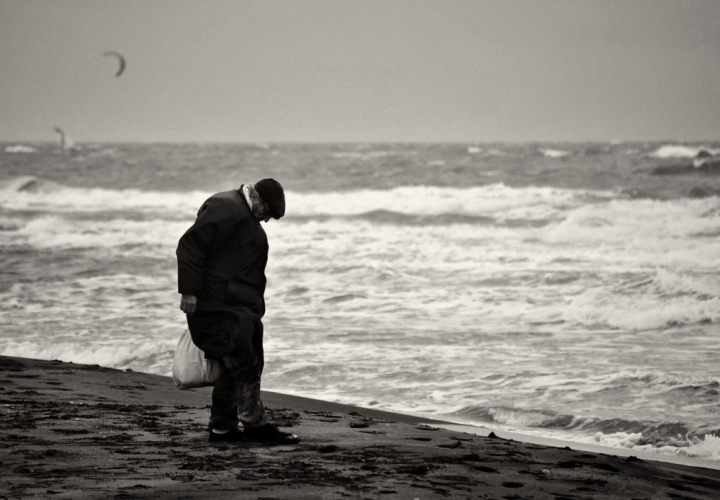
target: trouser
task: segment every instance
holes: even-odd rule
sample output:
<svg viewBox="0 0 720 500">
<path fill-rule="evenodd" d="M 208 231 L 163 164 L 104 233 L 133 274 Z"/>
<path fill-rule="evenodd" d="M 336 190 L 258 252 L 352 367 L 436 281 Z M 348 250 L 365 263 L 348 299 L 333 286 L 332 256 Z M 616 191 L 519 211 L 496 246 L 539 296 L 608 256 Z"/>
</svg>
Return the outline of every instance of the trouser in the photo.
<svg viewBox="0 0 720 500">
<path fill-rule="evenodd" d="M 260 426 L 268 423 L 260 396 L 260 372 L 252 361 L 245 356 L 234 354 L 228 354 L 222 357 L 222 373 L 213 390 L 209 427 L 213 429 L 220 430 L 231 430 L 238 427 L 238 420 L 247 428 Z"/>
<path fill-rule="evenodd" d="M 231 430 L 237 427 L 240 421 L 246 428 L 261 426 L 268 423 L 260 395 L 261 376 L 264 363 L 263 340 L 263 327 L 259 317 L 246 309 L 233 312 L 199 311 L 187 318 L 193 341 L 209 357 L 221 361 L 221 375 L 216 383 L 212 393 L 212 402 L 209 426 L 217 430 Z"/>
</svg>

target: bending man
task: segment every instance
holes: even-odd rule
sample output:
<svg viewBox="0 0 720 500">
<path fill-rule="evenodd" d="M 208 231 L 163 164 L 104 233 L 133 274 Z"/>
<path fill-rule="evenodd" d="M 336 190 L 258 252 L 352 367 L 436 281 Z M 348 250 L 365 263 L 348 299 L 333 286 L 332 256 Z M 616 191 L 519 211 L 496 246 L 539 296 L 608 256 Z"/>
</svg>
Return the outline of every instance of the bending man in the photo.
<svg viewBox="0 0 720 500">
<path fill-rule="evenodd" d="M 186 315 L 193 342 L 210 358 L 221 361 L 222 373 L 213 390 L 210 420 L 210 441 L 298 442 L 297 436 L 281 432 L 267 420 L 260 397 L 260 381 L 264 362 L 262 318 L 265 312 L 264 293 L 266 282 L 265 271 L 268 255 L 268 240 L 259 222 L 282 217 L 285 211 L 284 190 L 275 179 L 264 179 L 253 185 L 243 185 L 239 189 L 214 194 L 201 206 L 195 222 L 180 239 L 176 253 L 178 261 L 178 289 L 182 295 L 180 307 Z M 244 433 L 238 429 L 239 422 L 243 425 Z"/>
</svg>

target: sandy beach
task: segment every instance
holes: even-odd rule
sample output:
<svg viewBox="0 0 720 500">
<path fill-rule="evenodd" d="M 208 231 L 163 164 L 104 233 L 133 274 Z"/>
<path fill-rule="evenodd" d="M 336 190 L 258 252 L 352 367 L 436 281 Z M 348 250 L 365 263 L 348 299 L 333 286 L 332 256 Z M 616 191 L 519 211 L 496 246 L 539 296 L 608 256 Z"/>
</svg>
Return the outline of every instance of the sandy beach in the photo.
<svg viewBox="0 0 720 500">
<path fill-rule="evenodd" d="M 206 426 L 211 389 L 179 390 L 169 377 L 64 362 L 0 357 L 0 398 L 2 402 L 0 468 L 0 498 L 223 498 L 246 499 L 467 499 L 486 498 L 521 499 L 631 498 L 708 499 L 720 496 L 720 471 L 543 445 L 442 429 L 437 421 L 268 392 L 263 393 L 269 417 L 276 425 L 303 438 L 299 445 L 209 444 Z"/>
</svg>

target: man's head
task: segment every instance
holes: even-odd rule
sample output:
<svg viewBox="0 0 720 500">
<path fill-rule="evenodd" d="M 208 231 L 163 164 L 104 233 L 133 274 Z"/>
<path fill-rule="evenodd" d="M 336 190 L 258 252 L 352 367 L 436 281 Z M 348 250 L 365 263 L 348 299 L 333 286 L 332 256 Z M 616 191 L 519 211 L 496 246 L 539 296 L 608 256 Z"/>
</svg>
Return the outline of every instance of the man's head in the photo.
<svg viewBox="0 0 720 500">
<path fill-rule="evenodd" d="M 257 210 L 253 207 L 257 217 L 266 221 L 271 217 L 278 219 L 284 215 L 285 211 L 285 202 L 284 191 L 281 185 L 273 179 L 269 178 L 258 181 L 254 186 L 254 190 L 259 197 Z M 256 212 L 262 212 L 261 214 Z"/>
</svg>

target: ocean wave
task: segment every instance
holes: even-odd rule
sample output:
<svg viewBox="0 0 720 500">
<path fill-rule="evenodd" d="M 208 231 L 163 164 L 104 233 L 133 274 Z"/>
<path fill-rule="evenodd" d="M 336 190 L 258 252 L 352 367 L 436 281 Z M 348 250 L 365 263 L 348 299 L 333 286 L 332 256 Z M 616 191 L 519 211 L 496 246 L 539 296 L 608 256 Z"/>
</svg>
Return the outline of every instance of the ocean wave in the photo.
<svg viewBox="0 0 720 500">
<path fill-rule="evenodd" d="M 33 147 L 20 144 L 12 146 L 6 146 L 4 150 L 7 153 L 15 154 L 22 153 L 33 153 L 37 152 L 37 149 Z"/>
<path fill-rule="evenodd" d="M 637 293 L 627 294 L 620 294 L 609 291 L 587 291 L 570 299 L 563 314 L 563 319 L 581 325 L 592 327 L 603 325 L 615 328 L 642 331 L 689 325 L 701 325 L 711 323 L 720 323 L 720 298 L 716 290 L 712 297 L 705 294 L 674 294 L 670 295 L 646 290 Z"/>
<path fill-rule="evenodd" d="M 674 272 L 670 270 L 662 268 L 657 268 L 650 284 L 648 284 L 657 294 L 665 296 L 679 296 L 689 295 L 707 298 L 716 297 L 720 297 L 720 276 L 713 272 L 701 273 L 690 273 Z"/>
<path fill-rule="evenodd" d="M 561 150 L 549 149 L 542 149 L 541 152 L 545 157 L 552 158 L 562 158 L 570 155 L 572 153 L 570 152 Z"/>
<path fill-rule="evenodd" d="M 162 345 L 157 342 L 133 343 L 128 342 L 107 344 L 101 345 L 84 343 L 42 343 L 26 341 L 0 346 L 0 354 L 5 356 L 22 357 L 35 359 L 56 360 L 75 363 L 97 365 L 119 369 L 125 369 L 129 368 L 139 371 L 154 373 L 158 373 L 154 368 L 162 367 L 160 375 L 170 375 L 166 367 L 171 366 L 174 353 L 174 345 Z"/>
<path fill-rule="evenodd" d="M 550 223 L 551 219 L 498 219 L 494 217 L 456 214 L 451 213 L 447 214 L 427 215 L 402 213 L 385 210 L 376 210 L 355 215 L 345 216 L 343 218 L 354 220 L 361 220 L 379 224 L 385 224 L 409 226 L 436 226 L 459 225 L 488 225 L 519 228 L 526 227 L 542 227 Z M 300 220 L 304 219 L 311 220 L 314 216 L 296 217 L 295 219 Z"/>
<path fill-rule="evenodd" d="M 348 151 L 334 152 L 330 155 L 334 158 L 345 159 L 343 158 L 355 159 L 359 159 L 364 161 L 393 156 L 414 156 L 419 154 L 415 151 L 378 150 L 371 150 L 369 151 Z"/>
<path fill-rule="evenodd" d="M 606 446 L 627 448 L 703 458 L 720 461 L 720 428 L 712 429 L 692 429 L 680 422 L 659 422 L 630 420 L 618 418 L 605 419 L 581 417 L 544 410 L 523 409 L 507 407 L 466 407 L 450 415 L 451 418 L 459 418 L 462 422 L 481 426 L 491 424 L 523 430 L 547 430 L 551 433 L 536 432 L 549 436 L 561 436 L 567 439 L 567 435 L 572 435 L 574 440 L 598 444 Z M 567 434 L 557 434 L 565 430 Z"/>
<path fill-rule="evenodd" d="M 679 297 L 667 299 L 653 295 L 634 297 L 631 301 L 626 297 L 618 297 L 603 293 L 587 292 L 571 300 L 563 317 L 567 321 L 589 327 L 603 325 L 615 328 L 642 331 L 689 325 L 720 323 L 720 298 L 716 297 L 706 300 L 689 297 Z"/>
<path fill-rule="evenodd" d="M 145 191 L 137 189 L 112 189 L 71 187 L 33 176 L 21 176 L 0 183 L 0 208 L 11 210 L 32 210 L 58 212 L 138 210 L 152 209 L 185 213 L 189 212 L 194 214 L 209 194 L 196 191 L 186 193 L 176 192 Z"/>
<path fill-rule="evenodd" d="M 661 386 L 665 390 L 669 387 L 674 388 L 688 388 L 701 389 L 716 392 L 720 387 L 720 379 L 707 375 L 670 373 L 665 371 L 654 370 L 626 369 L 611 374 L 602 380 L 604 386 L 621 384 L 626 381 L 635 382 L 640 382 L 647 387 L 656 387 Z"/>
<path fill-rule="evenodd" d="M 634 199 L 621 192 L 579 190 L 541 187 L 509 187 L 501 183 L 465 188 L 422 186 L 406 186 L 385 190 L 364 190 L 317 193 L 285 192 L 288 209 L 286 219 L 305 219 L 313 217 L 359 217 L 375 222 L 422 224 L 497 224 L 540 227 L 552 222 L 556 223 L 545 235 L 548 242 L 585 242 L 632 241 L 639 232 L 668 235 L 668 228 L 679 236 L 714 235 L 720 232 L 717 215 L 720 211 L 719 198 L 663 200 Z M 184 192 L 69 187 L 31 176 L 21 176 L 0 184 L 0 210 L 46 212 L 55 214 L 72 212 L 121 216 L 122 212 L 147 214 L 149 219 L 153 217 L 175 220 L 193 220 L 197 210 L 210 193 L 198 191 Z"/>
<path fill-rule="evenodd" d="M 188 221 L 159 221 L 155 219 L 140 221 L 121 218 L 90 220 L 79 220 L 58 216 L 51 215 L 38 217 L 28 221 L 10 220 L 3 224 L 6 228 L 0 235 L 0 245 L 27 245 L 39 249 L 102 248 L 122 248 L 125 255 L 132 255 L 136 257 L 157 255 L 159 247 L 164 254 L 172 255 L 172 249 L 189 225 Z"/>
<path fill-rule="evenodd" d="M 695 158 L 703 151 L 704 151 L 712 155 L 716 155 L 720 154 L 720 149 L 712 149 L 707 147 L 701 146 L 671 145 L 663 145 L 653 152 L 648 154 L 648 156 L 659 158 Z"/>
<path fill-rule="evenodd" d="M 10 196 L 14 193 L 23 192 L 38 192 L 39 186 L 43 186 L 45 191 L 54 190 L 54 187 L 58 185 L 50 181 L 44 181 L 34 176 L 19 176 L 0 182 L 0 192 L 5 196 Z"/>
<path fill-rule="evenodd" d="M 465 188 L 453 188 L 424 186 L 400 187 L 388 190 L 366 190 L 330 193 L 288 193 L 288 205 L 293 207 L 293 213 L 297 216 L 340 215 L 358 215 L 383 211 L 409 215 L 436 216 L 447 214 L 474 217 L 493 217 L 497 219 L 544 219 L 560 217 L 569 207 L 577 207 L 587 203 L 615 197 L 614 193 L 538 187 L 514 188 L 499 184 Z"/>
<path fill-rule="evenodd" d="M 456 416 L 478 423 L 496 423 L 516 427 L 531 427 L 572 428 L 577 419 L 570 415 L 563 415 L 555 412 L 544 410 L 529 410 L 506 407 L 466 407 L 451 415 Z"/>
<path fill-rule="evenodd" d="M 553 412 L 548 410 L 523 409 L 507 407 L 466 407 L 454 413 L 453 416 L 459 416 L 480 423 L 495 423 L 513 427 L 530 428 L 563 429 L 591 433 L 600 432 L 604 434 L 625 433 L 636 433 L 642 436 L 643 444 L 651 444 L 664 443 L 669 439 L 673 439 L 677 436 L 694 436 L 693 431 L 684 424 L 677 422 L 651 422 L 613 418 L 608 419 L 581 417 Z"/>
<path fill-rule="evenodd" d="M 288 211 L 287 217 L 332 216 L 358 215 L 382 211 L 408 215 L 433 216 L 448 214 L 472 217 L 493 217 L 499 219 L 540 219 L 557 218 L 570 207 L 578 207 L 586 203 L 611 199 L 617 195 L 610 192 L 604 192 L 538 187 L 514 188 L 499 184 L 465 188 L 430 187 L 426 186 L 400 187 L 387 190 L 366 190 L 320 193 L 286 192 Z M 88 211 L 151 210 L 193 215 L 210 193 L 195 191 L 187 193 L 177 192 L 144 191 L 137 189 L 110 189 L 69 187 L 31 176 L 22 176 L 0 184 L 0 208 L 12 210 L 41 210 L 55 212 Z"/>
<path fill-rule="evenodd" d="M 663 439 L 649 439 L 641 433 L 634 433 L 620 432 L 606 434 L 599 431 L 590 439 L 585 438 L 580 440 L 604 446 L 619 448 L 624 448 L 665 455 L 683 456 L 713 461 L 720 461 L 720 430 L 715 432 L 694 436 L 685 436 L 681 435 Z"/>
<path fill-rule="evenodd" d="M 589 246 L 618 244 L 624 246 L 643 246 L 645 235 L 655 241 L 665 241 L 669 246 L 668 250 L 675 246 L 681 246 L 696 236 L 715 233 L 720 230 L 720 218 L 716 217 L 720 209 L 720 199 L 715 198 L 699 199 L 654 200 L 646 199 L 615 199 L 605 203 L 589 203 L 566 211 L 564 218 L 549 228 L 543 238 L 550 243 L 581 244 Z"/>
<path fill-rule="evenodd" d="M 588 290 L 572 298 L 568 303 L 563 315 L 565 320 L 588 326 L 593 325 L 604 325 L 614 328 L 642 331 L 689 325 L 701 325 L 711 323 L 720 323 L 720 277 L 713 272 L 679 272 L 657 267 L 648 279 L 601 291 L 595 290 Z"/>
</svg>

